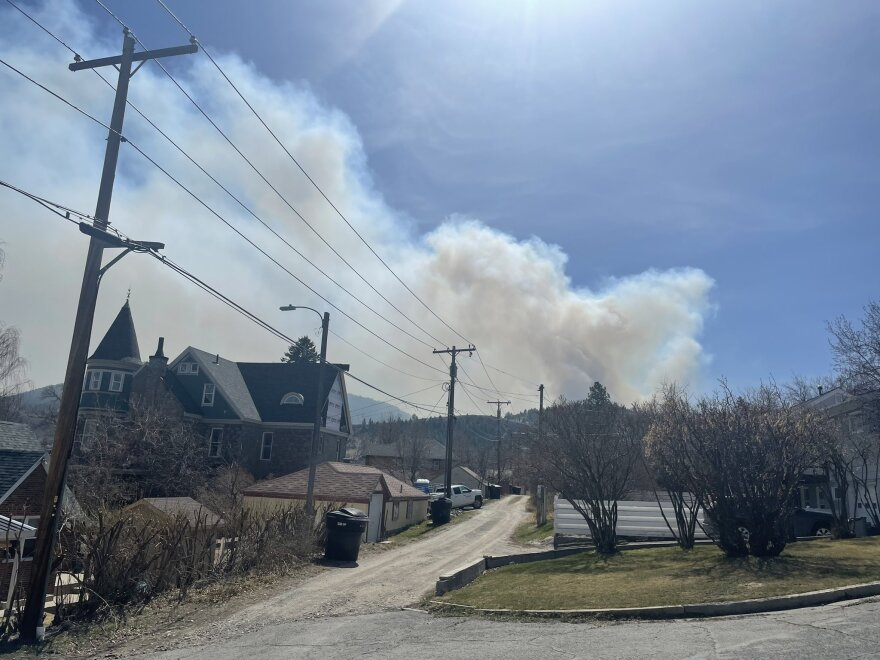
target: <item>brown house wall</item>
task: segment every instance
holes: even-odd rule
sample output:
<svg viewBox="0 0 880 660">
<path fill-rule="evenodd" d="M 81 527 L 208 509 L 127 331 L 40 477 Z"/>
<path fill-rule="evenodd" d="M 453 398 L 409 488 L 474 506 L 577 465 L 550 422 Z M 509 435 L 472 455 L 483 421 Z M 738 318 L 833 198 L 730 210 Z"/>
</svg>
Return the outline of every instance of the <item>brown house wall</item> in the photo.
<svg viewBox="0 0 880 660">
<path fill-rule="evenodd" d="M 38 466 L 25 480 L 0 506 L 0 514 L 8 517 L 17 516 L 30 516 L 39 514 L 46 480 L 46 473 L 42 467 Z M 5 600 L 8 590 L 12 567 L 12 562 L 3 560 L 0 564 L 0 600 Z M 26 559 L 20 563 L 18 582 L 20 593 L 25 594 L 30 581 L 31 561 Z M 0 540 L 5 548 L 6 539 Z"/>
</svg>

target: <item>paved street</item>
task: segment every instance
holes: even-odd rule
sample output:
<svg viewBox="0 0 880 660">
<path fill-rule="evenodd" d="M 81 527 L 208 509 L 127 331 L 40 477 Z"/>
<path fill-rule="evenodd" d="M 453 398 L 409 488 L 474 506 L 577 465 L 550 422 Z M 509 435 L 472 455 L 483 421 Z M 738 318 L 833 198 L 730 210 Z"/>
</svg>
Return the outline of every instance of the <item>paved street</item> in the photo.
<svg viewBox="0 0 880 660">
<path fill-rule="evenodd" d="M 302 622 L 269 625 L 257 631 L 222 643 L 139 656 L 153 660 L 187 659 L 230 660 L 253 656 L 266 660 L 285 658 L 462 658 L 509 660 L 513 658 L 859 658 L 880 657 L 880 601 L 834 605 L 784 613 L 718 619 L 640 623 L 582 624 L 499 622 L 472 619 L 435 617 L 421 612 L 403 611 L 320 619 Z"/>
</svg>

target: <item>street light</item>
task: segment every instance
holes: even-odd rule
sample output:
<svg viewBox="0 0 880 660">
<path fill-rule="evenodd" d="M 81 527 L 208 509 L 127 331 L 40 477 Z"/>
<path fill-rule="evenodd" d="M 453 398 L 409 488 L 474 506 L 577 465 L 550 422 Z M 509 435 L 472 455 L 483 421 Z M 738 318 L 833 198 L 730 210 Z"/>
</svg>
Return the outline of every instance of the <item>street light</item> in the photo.
<svg viewBox="0 0 880 660">
<path fill-rule="evenodd" d="M 321 313 L 311 307 L 287 305 L 278 308 L 282 311 L 294 311 L 298 309 L 306 309 L 315 313 L 321 318 L 322 328 L 322 338 L 321 343 L 315 409 L 315 417 L 309 453 L 309 468 L 306 501 L 306 515 L 310 518 L 314 516 L 314 487 L 316 472 L 315 456 L 320 436 L 322 411 L 322 397 L 324 369 L 326 358 L 327 340 L 330 318 L 329 312 Z"/>
</svg>

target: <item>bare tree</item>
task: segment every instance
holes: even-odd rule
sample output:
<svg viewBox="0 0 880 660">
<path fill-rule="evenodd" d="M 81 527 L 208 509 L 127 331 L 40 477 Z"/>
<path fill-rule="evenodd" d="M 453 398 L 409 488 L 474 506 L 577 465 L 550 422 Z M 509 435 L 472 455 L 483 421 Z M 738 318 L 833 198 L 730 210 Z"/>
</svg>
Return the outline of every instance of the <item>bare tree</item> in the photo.
<svg viewBox="0 0 880 660">
<path fill-rule="evenodd" d="M 408 479 L 410 483 L 414 483 L 421 473 L 427 457 L 429 442 L 425 437 L 417 434 L 407 433 L 406 427 L 399 427 L 396 444 L 402 474 Z"/>
<path fill-rule="evenodd" d="M 831 345 L 834 355 L 836 369 L 848 391 L 861 394 L 880 391 L 880 301 L 871 301 L 865 307 L 860 326 L 853 325 L 849 320 L 842 316 L 829 324 L 828 329 L 831 336 Z"/>
<path fill-rule="evenodd" d="M 16 327 L 5 326 L 0 322 L 0 420 L 13 420 L 18 418 L 21 404 L 21 392 L 27 381 L 26 377 L 27 363 L 20 354 L 20 334 Z M 5 261 L 5 253 L 0 248 L 0 271 Z"/>
<path fill-rule="evenodd" d="M 716 543 L 730 556 L 776 556 L 785 548 L 801 475 L 809 468 L 820 464 L 826 450 L 827 432 L 825 420 L 813 411 L 787 402 L 776 387 L 764 386 L 742 395 L 734 395 L 725 383 L 720 393 L 702 397 L 691 403 L 682 391 L 670 386 L 664 390 L 657 418 L 651 430 L 652 446 L 662 446 L 669 455 L 667 466 L 676 482 L 697 498 L 717 529 Z M 740 531 L 743 524 L 749 532 L 747 537 Z"/>
<path fill-rule="evenodd" d="M 574 506 L 586 521 L 598 553 L 609 554 L 616 551 L 617 502 L 628 492 L 632 472 L 641 452 L 641 437 L 627 421 L 628 410 L 611 402 L 601 385 L 596 382 L 589 397 L 582 401 L 559 400 L 546 411 L 547 451 L 545 469 L 547 482 Z"/>
</svg>

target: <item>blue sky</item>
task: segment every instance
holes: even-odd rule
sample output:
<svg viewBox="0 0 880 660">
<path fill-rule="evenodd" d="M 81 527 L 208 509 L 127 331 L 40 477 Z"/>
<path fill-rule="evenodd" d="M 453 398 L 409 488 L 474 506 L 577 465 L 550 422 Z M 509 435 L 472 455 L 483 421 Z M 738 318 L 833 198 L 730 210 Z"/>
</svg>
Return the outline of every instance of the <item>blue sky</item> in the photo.
<svg viewBox="0 0 880 660">
<path fill-rule="evenodd" d="M 763 379 L 826 374 L 832 367 L 824 323 L 841 314 L 857 319 L 862 305 L 876 295 L 879 202 L 880 5 L 873 2 L 539 2 L 535 0 L 480 2 L 273 1 L 249 3 L 215 0 L 210 3 L 175 2 L 170 5 L 206 45 L 218 53 L 236 53 L 277 84 L 309 89 L 322 106 L 345 115 L 364 146 L 354 156 L 369 176 L 360 181 L 418 236 L 428 234 L 453 216 L 472 217 L 523 242 L 535 236 L 562 249 L 572 287 L 600 291 L 622 278 L 653 270 L 701 269 L 714 281 L 701 333 L 703 384 L 725 375 L 737 387 Z M 186 36 L 155 3 L 107 1 L 150 48 L 186 43 Z M 119 29 L 95 3 L 80 3 L 106 40 Z M 173 70 L 183 71 L 184 62 L 168 61 Z"/>
</svg>

